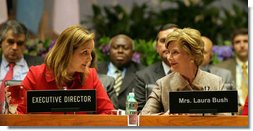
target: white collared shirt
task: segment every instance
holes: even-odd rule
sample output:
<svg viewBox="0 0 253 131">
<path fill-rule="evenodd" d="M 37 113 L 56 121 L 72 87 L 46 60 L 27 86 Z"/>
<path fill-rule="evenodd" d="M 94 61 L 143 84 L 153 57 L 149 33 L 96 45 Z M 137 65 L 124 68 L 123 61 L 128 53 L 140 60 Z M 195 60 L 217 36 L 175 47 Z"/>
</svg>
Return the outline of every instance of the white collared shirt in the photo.
<svg viewBox="0 0 253 131">
<path fill-rule="evenodd" d="M 116 66 L 115 66 L 110 62 L 108 66 L 108 70 L 107 75 L 113 77 L 114 77 L 115 80 L 117 76 L 116 71 L 118 70 Z M 122 72 L 122 77 L 124 78 L 126 70 L 126 68 L 124 68 Z"/>
<path fill-rule="evenodd" d="M 162 65 L 164 70 L 165 75 L 168 75 L 169 70 L 170 72 L 170 67 L 162 61 Z"/>
<path fill-rule="evenodd" d="M 28 72 L 29 70 L 28 64 L 27 63 L 24 58 L 23 56 L 19 61 L 15 63 L 14 69 L 13 80 L 23 80 Z M 9 69 L 8 63 L 9 64 L 4 56 L 2 54 L 2 58 L 0 70 L 0 80 L 3 80 L 5 76 Z"/>
</svg>

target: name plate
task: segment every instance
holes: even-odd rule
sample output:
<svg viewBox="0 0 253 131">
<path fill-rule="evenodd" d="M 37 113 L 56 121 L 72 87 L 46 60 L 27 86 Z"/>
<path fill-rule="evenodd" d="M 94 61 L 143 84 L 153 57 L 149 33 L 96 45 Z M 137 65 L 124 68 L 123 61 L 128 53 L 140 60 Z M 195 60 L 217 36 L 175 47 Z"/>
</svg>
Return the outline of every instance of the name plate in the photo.
<svg viewBox="0 0 253 131">
<path fill-rule="evenodd" d="M 29 90 L 31 91 L 27 91 L 27 111 L 28 113 L 37 112 L 79 112 L 77 111 L 95 112 L 96 110 L 96 90 Z"/>
<path fill-rule="evenodd" d="M 186 91 L 182 92 L 169 92 L 169 105 L 170 113 L 220 113 L 233 112 L 237 112 L 238 110 L 238 100 L 237 91 Z"/>
</svg>

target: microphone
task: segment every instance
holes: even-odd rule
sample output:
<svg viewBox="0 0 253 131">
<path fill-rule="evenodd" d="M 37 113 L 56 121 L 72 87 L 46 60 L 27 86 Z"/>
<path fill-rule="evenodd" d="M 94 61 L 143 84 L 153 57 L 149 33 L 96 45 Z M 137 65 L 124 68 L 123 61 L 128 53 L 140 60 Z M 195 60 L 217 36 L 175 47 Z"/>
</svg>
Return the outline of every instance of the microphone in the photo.
<svg viewBox="0 0 253 131">
<path fill-rule="evenodd" d="M 204 91 L 209 91 L 210 89 L 210 87 L 208 86 L 204 86 L 203 90 L 204 88 Z"/>
</svg>

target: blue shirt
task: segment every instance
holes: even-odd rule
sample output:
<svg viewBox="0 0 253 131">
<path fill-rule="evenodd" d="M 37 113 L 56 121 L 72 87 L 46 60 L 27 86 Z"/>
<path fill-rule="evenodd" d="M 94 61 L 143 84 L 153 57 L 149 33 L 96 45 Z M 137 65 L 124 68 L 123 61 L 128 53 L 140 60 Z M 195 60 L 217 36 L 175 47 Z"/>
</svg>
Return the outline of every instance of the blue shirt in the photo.
<svg viewBox="0 0 253 131">
<path fill-rule="evenodd" d="M 117 75 L 116 72 L 118 70 L 116 66 L 115 66 L 110 62 L 108 66 L 108 70 L 107 75 L 113 77 L 114 77 L 115 80 Z M 124 68 L 122 72 L 122 77 L 124 78 L 126 70 L 126 68 Z"/>
</svg>

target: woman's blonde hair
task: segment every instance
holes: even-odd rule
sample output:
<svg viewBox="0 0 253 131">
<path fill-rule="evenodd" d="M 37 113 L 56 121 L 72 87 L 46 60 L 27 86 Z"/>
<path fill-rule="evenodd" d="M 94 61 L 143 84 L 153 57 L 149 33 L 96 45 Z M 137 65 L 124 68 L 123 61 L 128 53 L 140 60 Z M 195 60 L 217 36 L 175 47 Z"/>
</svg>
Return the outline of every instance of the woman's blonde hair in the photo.
<svg viewBox="0 0 253 131">
<path fill-rule="evenodd" d="M 204 50 L 204 44 L 201 38 L 201 34 L 198 30 L 190 28 L 185 28 L 181 29 L 175 29 L 173 32 L 169 33 L 166 39 L 166 47 L 167 49 L 170 43 L 175 41 L 179 43 L 181 48 L 185 51 L 190 55 L 194 57 L 194 63 L 198 66 L 202 64 L 204 58 L 203 54 Z"/>
<path fill-rule="evenodd" d="M 94 33 L 90 33 L 87 29 L 83 27 L 78 25 L 74 25 L 69 27 L 63 31 L 57 39 L 54 45 L 50 51 L 48 53 L 44 61 L 47 67 L 54 75 L 56 83 L 59 89 L 63 84 L 67 84 L 65 82 L 72 80 L 72 76 L 70 76 L 67 72 L 67 68 L 70 62 L 72 56 L 75 50 L 87 42 L 94 39 Z M 82 74 L 83 78 L 85 78 L 85 73 Z"/>
</svg>

